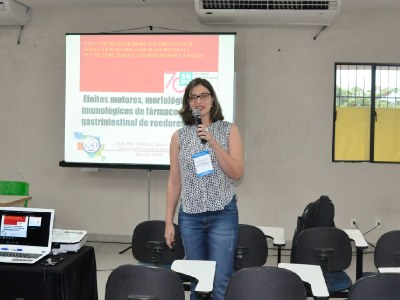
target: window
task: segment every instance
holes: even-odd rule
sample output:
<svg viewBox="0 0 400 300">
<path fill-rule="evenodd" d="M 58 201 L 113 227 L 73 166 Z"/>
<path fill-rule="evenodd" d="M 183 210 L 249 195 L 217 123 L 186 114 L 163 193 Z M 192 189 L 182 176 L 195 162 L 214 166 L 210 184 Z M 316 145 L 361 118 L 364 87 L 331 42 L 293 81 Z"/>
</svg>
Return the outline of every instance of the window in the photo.
<svg viewBox="0 0 400 300">
<path fill-rule="evenodd" d="M 335 90 L 333 144 L 333 161 L 370 162 L 400 162 L 400 65 L 366 64 L 354 64 L 336 63 L 335 68 Z"/>
</svg>

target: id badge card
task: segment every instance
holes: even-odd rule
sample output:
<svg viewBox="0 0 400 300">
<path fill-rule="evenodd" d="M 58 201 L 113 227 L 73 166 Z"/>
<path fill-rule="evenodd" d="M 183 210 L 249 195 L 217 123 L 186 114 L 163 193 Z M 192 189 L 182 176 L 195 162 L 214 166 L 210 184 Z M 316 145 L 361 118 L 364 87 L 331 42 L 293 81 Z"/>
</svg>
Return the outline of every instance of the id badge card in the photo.
<svg viewBox="0 0 400 300">
<path fill-rule="evenodd" d="M 210 155 L 209 150 L 205 150 L 203 151 L 202 151 L 192 155 L 196 170 L 196 173 L 198 177 L 203 177 L 207 175 L 211 174 L 214 172 L 212 164 Z"/>
</svg>

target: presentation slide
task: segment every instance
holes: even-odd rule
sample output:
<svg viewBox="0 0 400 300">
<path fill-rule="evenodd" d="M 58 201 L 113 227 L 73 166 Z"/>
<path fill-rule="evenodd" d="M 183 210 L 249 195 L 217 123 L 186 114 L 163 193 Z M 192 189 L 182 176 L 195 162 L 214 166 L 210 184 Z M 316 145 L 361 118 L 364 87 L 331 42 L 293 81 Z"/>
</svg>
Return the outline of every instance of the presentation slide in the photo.
<svg viewBox="0 0 400 300">
<path fill-rule="evenodd" d="M 0 233 L 1 237 L 27 237 L 27 228 L 28 220 L 27 222 L 28 217 L 24 216 L 4 215 L 1 221 L 1 231 Z"/>
<path fill-rule="evenodd" d="M 181 119 L 178 113 L 183 101 L 182 96 L 187 83 L 197 77 L 205 78 L 213 84 L 222 106 L 225 120 L 233 122 L 234 116 L 234 55 L 235 33 L 189 33 L 159 34 L 155 33 L 141 34 L 66 34 L 66 98 L 65 121 L 65 154 L 63 166 L 75 166 L 84 164 L 99 167 L 103 165 L 136 167 L 154 169 L 164 169 L 169 166 L 169 146 L 171 137 L 174 131 L 183 126 Z"/>
</svg>

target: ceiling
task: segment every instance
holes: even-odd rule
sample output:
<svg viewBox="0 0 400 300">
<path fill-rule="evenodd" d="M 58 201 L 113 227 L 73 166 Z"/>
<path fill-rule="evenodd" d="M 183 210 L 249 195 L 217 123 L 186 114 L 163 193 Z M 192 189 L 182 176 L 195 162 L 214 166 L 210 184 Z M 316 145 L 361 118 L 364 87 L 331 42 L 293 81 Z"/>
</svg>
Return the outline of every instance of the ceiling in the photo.
<svg viewBox="0 0 400 300">
<path fill-rule="evenodd" d="M 194 6 L 194 0 L 20 0 L 18 1 L 34 9 L 57 9 L 71 7 L 88 7 L 92 6 L 103 7 L 134 7 L 143 6 L 154 7 L 177 6 Z M 342 0 L 342 9 L 347 11 L 354 10 L 395 10 L 400 9 L 400 0 Z"/>
</svg>

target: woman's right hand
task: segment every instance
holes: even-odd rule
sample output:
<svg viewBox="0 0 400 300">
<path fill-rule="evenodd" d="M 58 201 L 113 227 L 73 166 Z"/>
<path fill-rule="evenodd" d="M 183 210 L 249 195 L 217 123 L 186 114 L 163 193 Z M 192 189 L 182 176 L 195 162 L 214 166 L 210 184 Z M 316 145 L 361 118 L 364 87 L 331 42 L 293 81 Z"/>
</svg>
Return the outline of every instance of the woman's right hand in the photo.
<svg viewBox="0 0 400 300">
<path fill-rule="evenodd" d="M 175 229 L 173 223 L 167 223 L 166 221 L 165 232 L 165 238 L 167 246 L 172 249 L 174 247 L 175 241 Z"/>
</svg>

